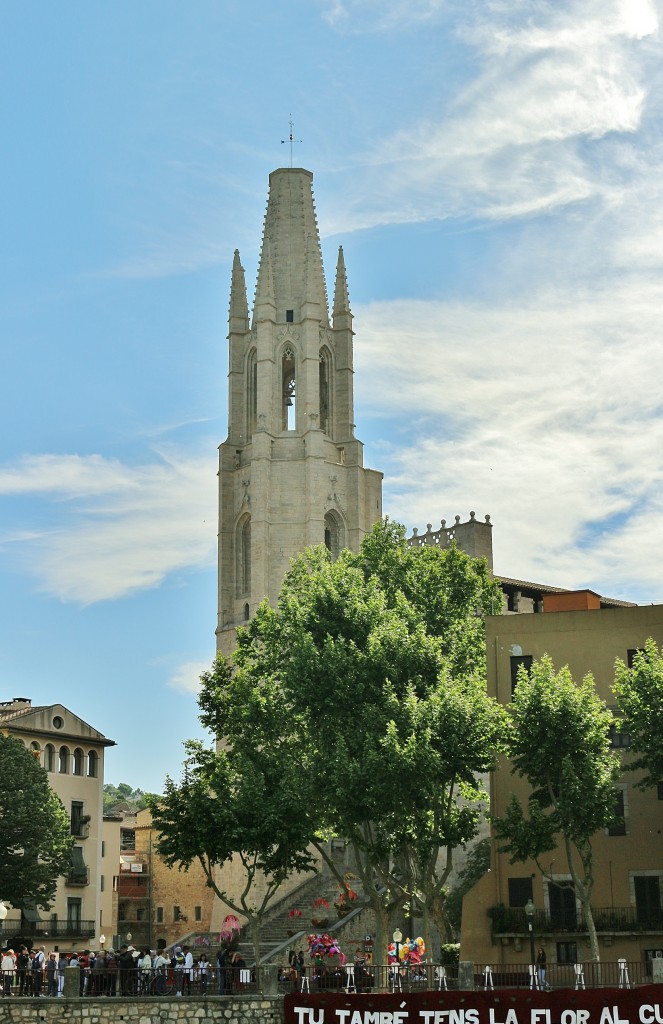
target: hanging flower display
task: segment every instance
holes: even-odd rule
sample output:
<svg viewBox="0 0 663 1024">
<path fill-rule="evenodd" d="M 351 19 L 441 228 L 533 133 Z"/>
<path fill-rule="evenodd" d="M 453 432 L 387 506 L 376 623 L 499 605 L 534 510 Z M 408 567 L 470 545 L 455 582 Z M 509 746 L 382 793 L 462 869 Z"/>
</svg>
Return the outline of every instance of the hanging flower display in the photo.
<svg viewBox="0 0 663 1024">
<path fill-rule="evenodd" d="M 219 936 L 219 942 L 225 942 L 231 940 L 236 932 L 238 936 L 242 928 L 241 927 L 239 920 L 235 915 L 227 915 L 223 921 Z"/>
<path fill-rule="evenodd" d="M 323 927 L 327 924 L 329 915 L 330 905 L 329 901 L 323 897 L 319 897 L 313 902 L 312 909 L 313 911 L 311 920 L 314 925 Z"/>
<path fill-rule="evenodd" d="M 339 917 L 345 917 L 354 907 L 358 898 L 356 891 L 351 888 L 346 881 L 346 887 L 337 886 L 339 893 L 334 905 Z"/>
</svg>

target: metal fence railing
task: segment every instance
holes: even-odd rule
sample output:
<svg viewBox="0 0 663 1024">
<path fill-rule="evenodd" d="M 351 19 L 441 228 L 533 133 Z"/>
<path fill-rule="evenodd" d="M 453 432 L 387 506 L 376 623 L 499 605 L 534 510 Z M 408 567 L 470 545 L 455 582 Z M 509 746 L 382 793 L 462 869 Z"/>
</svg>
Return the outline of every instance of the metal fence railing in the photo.
<svg viewBox="0 0 663 1024">
<path fill-rule="evenodd" d="M 542 976 L 539 969 L 530 969 L 530 965 L 475 964 L 474 980 L 476 989 L 497 988 L 533 988 L 545 990 L 566 989 L 582 989 L 602 987 L 630 988 L 652 982 L 651 961 L 635 961 L 618 960 L 613 961 L 574 963 L 547 962 Z"/>
<path fill-rule="evenodd" d="M 591 908 L 595 927 L 598 932 L 639 932 L 663 929 L 663 909 L 649 908 L 630 907 L 605 907 Z M 584 915 L 579 907 L 573 904 L 555 909 L 536 909 L 532 917 L 532 925 L 535 934 L 586 932 L 587 926 Z M 492 930 L 495 935 L 512 934 L 528 935 L 529 922 L 524 908 L 515 908 L 498 904 L 488 909 Z"/>
<path fill-rule="evenodd" d="M 250 995 L 260 991 L 256 967 L 201 968 L 196 964 L 192 970 L 168 966 L 161 969 L 122 969 L 111 967 L 80 970 L 78 995 L 88 997 L 196 997 Z M 329 967 L 323 964 L 307 964 L 302 971 L 287 966 L 262 968 L 266 977 L 270 972 L 278 992 L 331 993 L 417 992 L 458 989 L 459 967 L 425 963 L 414 965 L 370 965 L 362 961 Z M 601 987 L 631 988 L 652 982 L 651 962 L 618 960 L 575 964 L 547 963 L 543 978 L 526 964 L 474 964 L 474 990 L 515 989 L 585 989 Z M 0 971 L 0 990 L 5 996 L 58 995 L 63 991 L 64 975 L 59 971 L 37 975 L 31 970 Z"/>
</svg>

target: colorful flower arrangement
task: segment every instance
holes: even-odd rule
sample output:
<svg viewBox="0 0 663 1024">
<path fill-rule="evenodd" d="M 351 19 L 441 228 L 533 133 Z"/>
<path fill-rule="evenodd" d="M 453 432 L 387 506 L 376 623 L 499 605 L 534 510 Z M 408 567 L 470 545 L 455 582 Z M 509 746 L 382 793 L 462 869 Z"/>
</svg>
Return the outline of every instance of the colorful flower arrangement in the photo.
<svg viewBox="0 0 663 1024">
<path fill-rule="evenodd" d="M 422 936 L 415 939 L 406 938 L 403 943 L 399 943 L 398 958 L 401 962 L 417 964 L 422 961 L 425 954 L 425 944 Z M 395 963 L 397 958 L 395 945 L 393 942 L 388 945 L 388 963 Z"/>
<path fill-rule="evenodd" d="M 238 918 L 234 915 L 228 915 L 224 918 L 219 935 L 219 942 L 223 943 L 231 941 L 235 932 L 239 935 L 241 931 L 241 926 Z"/>
<path fill-rule="evenodd" d="M 288 912 L 288 918 L 292 920 L 302 918 L 302 912 L 300 909 L 294 908 Z"/>
<path fill-rule="evenodd" d="M 307 937 L 308 951 L 310 956 L 313 961 L 317 961 L 321 963 L 325 958 L 332 958 L 338 955 L 338 963 L 342 966 L 346 963 L 346 958 L 339 946 L 337 940 L 325 933 L 316 935 L 312 934 Z"/>
<path fill-rule="evenodd" d="M 342 889 L 341 886 L 337 886 L 339 893 L 338 897 L 335 902 L 334 906 L 339 916 L 342 917 L 349 913 L 353 908 L 353 904 L 357 901 L 358 897 L 357 893 L 349 885 Z"/>
</svg>

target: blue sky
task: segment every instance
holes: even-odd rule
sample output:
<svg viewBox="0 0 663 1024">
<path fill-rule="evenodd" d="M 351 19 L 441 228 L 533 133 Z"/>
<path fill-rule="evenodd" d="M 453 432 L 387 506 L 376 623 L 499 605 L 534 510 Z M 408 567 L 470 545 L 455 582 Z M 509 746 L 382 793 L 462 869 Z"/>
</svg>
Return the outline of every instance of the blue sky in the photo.
<svg viewBox="0 0 663 1024">
<path fill-rule="evenodd" d="M 663 70 L 659 3 L 648 0 L 462 0 L 281 0 L 279 5 L 237 0 L 117 0 L 112 4 L 22 2 L 0 10 L 3 229 L 0 234 L 3 398 L 0 408 L 0 664 L 5 699 L 25 695 L 38 704 L 60 701 L 118 742 L 107 760 L 106 778 L 158 791 L 166 772 L 179 773 L 182 739 L 199 734 L 194 693 L 198 674 L 213 658 L 216 608 L 216 449 L 226 434 L 226 332 L 232 252 L 239 247 L 252 297 L 270 170 L 289 162 L 288 119 L 294 118 L 294 163 L 312 170 L 328 283 L 343 243 L 355 322 L 356 420 L 367 464 L 385 472 L 385 510 L 411 527 L 475 512 L 493 518 L 496 572 L 647 603 L 663 601 L 663 345 Z"/>
</svg>

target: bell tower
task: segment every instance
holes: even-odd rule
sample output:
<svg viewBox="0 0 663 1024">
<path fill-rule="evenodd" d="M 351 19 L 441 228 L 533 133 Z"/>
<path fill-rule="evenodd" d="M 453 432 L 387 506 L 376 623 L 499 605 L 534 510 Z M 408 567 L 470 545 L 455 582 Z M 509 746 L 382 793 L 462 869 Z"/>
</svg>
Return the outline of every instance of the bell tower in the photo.
<svg viewBox="0 0 663 1024">
<path fill-rule="evenodd" d="M 244 270 L 237 250 L 233 262 L 229 317 L 229 423 L 227 440 L 220 445 L 219 481 L 218 592 L 217 648 L 227 655 L 234 647 L 234 628 L 247 620 L 265 596 L 274 604 L 291 559 L 309 545 L 326 543 L 334 558 L 345 546 L 356 551 L 363 537 L 382 514 L 382 473 L 363 468 L 363 447 L 354 434 L 353 369 L 353 331 L 343 251 L 339 248 L 331 321 L 312 191 L 312 173 L 301 168 L 281 168 L 271 173 L 252 318 L 249 314 Z"/>
</svg>

